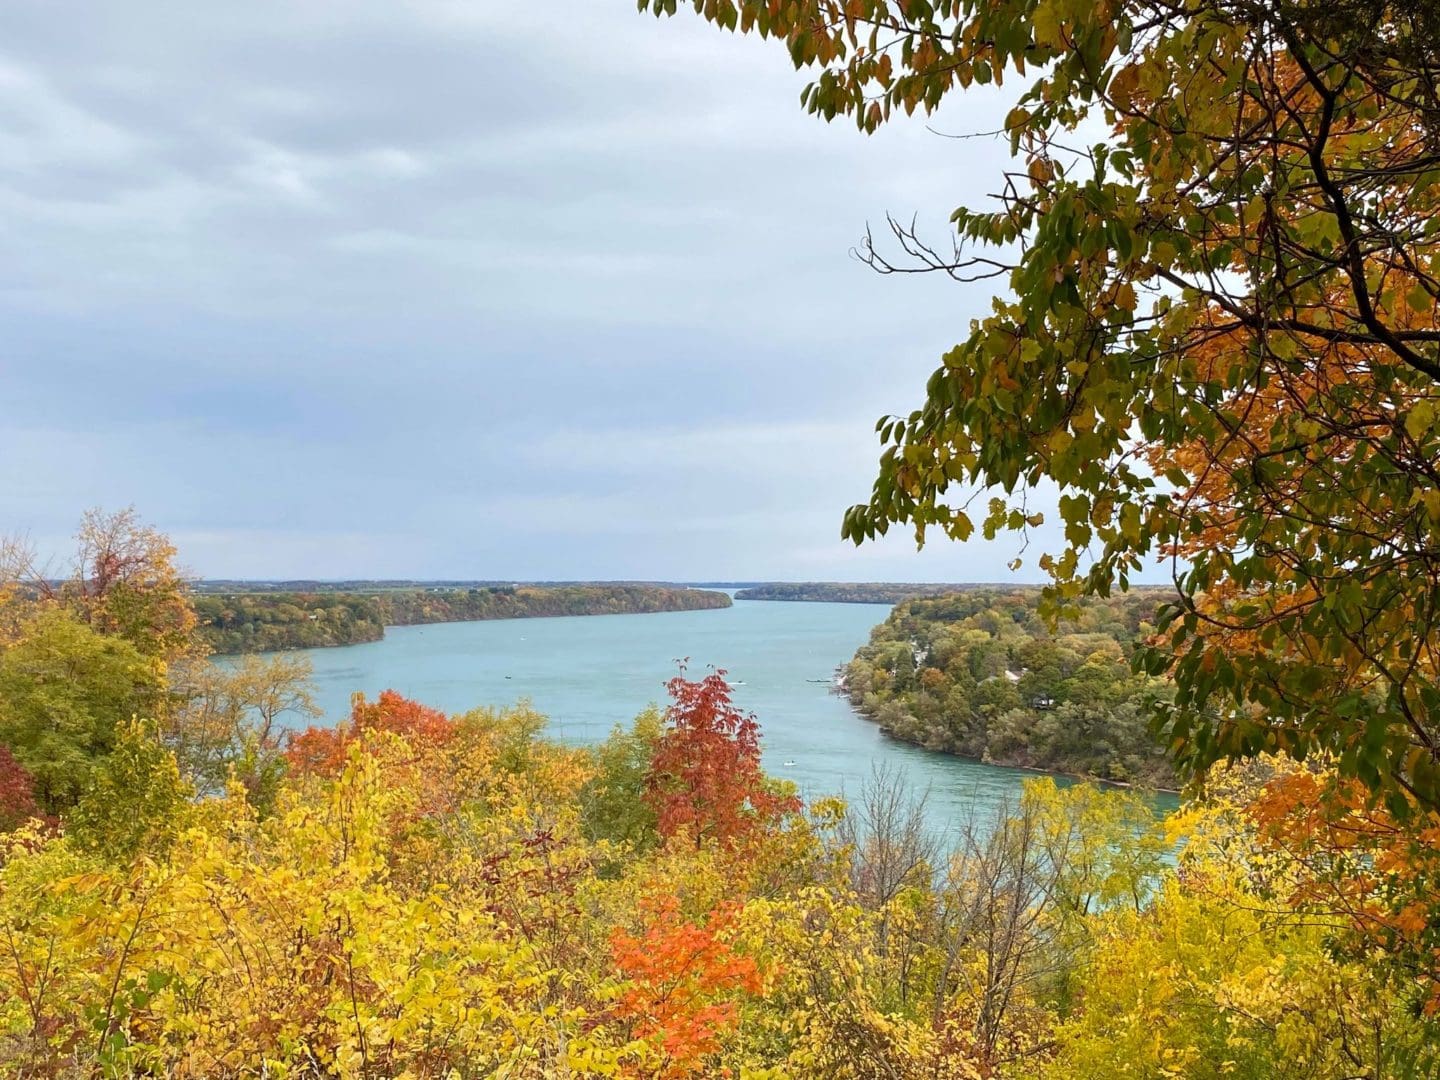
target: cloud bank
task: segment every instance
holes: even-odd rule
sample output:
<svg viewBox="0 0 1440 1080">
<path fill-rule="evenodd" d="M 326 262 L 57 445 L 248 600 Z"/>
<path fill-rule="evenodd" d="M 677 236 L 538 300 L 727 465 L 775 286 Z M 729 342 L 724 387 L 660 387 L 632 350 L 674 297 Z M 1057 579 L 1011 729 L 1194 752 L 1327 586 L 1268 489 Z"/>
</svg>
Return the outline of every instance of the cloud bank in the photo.
<svg viewBox="0 0 1440 1080">
<path fill-rule="evenodd" d="M 716 33 L 690 18 L 654 22 L 622 0 L 560 0 L 545 4 L 394 2 L 98 5 L 15 1 L 0 11 L 0 389 L 0 526 L 59 548 L 84 507 L 133 505 L 176 538 L 188 567 L 205 576 L 1001 580 L 1016 545 L 933 545 L 919 555 L 905 536 L 856 551 L 837 538 L 843 508 L 867 497 L 876 455 L 875 418 L 914 407 L 939 356 L 990 303 L 985 286 L 874 275 L 846 254 L 870 223 L 913 214 L 939 234 L 950 209 L 994 190 L 1007 153 L 996 139 L 945 139 L 917 119 L 871 137 L 806 117 L 797 104 L 804 81 L 775 47 Z M 1007 101 L 995 92 L 968 97 L 933 126 L 954 133 L 994 129 Z"/>
</svg>

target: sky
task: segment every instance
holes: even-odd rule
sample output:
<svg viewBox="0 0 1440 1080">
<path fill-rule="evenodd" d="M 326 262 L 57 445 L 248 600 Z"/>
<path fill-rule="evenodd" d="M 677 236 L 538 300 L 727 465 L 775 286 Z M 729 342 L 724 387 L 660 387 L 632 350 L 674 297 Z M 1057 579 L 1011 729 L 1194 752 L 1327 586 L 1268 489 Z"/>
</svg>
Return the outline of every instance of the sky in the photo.
<svg viewBox="0 0 1440 1080">
<path fill-rule="evenodd" d="M 1034 580 L 1034 548 L 1018 576 L 1006 569 L 1017 542 L 926 545 L 899 534 L 856 550 L 838 537 L 844 508 L 867 498 L 878 458 L 875 419 L 915 408 L 939 358 L 989 306 L 991 286 L 909 275 L 879 277 L 849 254 L 866 230 L 895 213 L 943 243 L 949 210 L 995 191 L 1009 151 L 1001 139 L 951 137 L 996 129 L 1014 90 L 978 89 L 935 118 L 899 122 L 873 137 L 805 115 L 797 99 L 806 80 L 775 44 L 719 33 L 692 16 L 656 21 L 627 0 L 204 3 L 7 0 L 0 20 L 0 532 L 25 534 L 44 553 L 63 550 L 84 508 L 130 506 L 176 541 L 185 568 L 204 577 L 944 581 Z"/>
</svg>

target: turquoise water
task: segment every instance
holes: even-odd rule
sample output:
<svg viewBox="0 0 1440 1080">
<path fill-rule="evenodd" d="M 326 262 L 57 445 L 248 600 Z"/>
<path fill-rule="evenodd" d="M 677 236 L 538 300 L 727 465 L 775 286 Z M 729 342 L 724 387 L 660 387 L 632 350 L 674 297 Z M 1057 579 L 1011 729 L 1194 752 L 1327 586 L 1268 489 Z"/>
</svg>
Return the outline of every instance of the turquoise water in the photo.
<svg viewBox="0 0 1440 1080">
<path fill-rule="evenodd" d="M 313 664 L 316 699 L 331 723 L 347 715 L 353 691 L 373 696 L 388 688 L 450 713 L 527 698 L 550 719 L 550 736 L 568 743 L 593 743 L 652 703 L 665 702 L 664 683 L 676 673 L 676 659 L 689 657 L 692 679 L 711 666 L 727 669 L 737 705 L 756 714 L 761 726 L 766 772 L 794 781 L 806 798 L 857 790 L 879 764 L 900 771 L 915 792 L 928 792 L 928 814 L 939 829 L 990 819 L 1005 800 L 1017 797 L 1022 779 L 1035 774 L 933 753 L 888 739 L 830 690 L 831 677 L 889 612 L 883 605 L 738 601 L 729 609 L 651 614 L 545 618 L 387 628 L 384 641 L 305 653 Z"/>
</svg>

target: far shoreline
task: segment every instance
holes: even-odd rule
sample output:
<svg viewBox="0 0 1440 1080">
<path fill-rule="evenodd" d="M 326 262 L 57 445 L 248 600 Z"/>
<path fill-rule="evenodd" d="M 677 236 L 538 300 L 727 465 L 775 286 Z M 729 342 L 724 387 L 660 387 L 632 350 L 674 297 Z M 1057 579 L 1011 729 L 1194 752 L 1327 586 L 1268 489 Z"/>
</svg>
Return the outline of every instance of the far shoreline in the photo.
<svg viewBox="0 0 1440 1080">
<path fill-rule="evenodd" d="M 400 590 L 382 593 L 342 592 L 203 593 L 197 596 L 202 635 L 216 656 L 278 653 L 376 643 L 393 627 L 526 619 L 646 614 L 732 608 L 735 600 L 727 592 L 680 586 L 626 585 L 456 587 Z"/>
</svg>

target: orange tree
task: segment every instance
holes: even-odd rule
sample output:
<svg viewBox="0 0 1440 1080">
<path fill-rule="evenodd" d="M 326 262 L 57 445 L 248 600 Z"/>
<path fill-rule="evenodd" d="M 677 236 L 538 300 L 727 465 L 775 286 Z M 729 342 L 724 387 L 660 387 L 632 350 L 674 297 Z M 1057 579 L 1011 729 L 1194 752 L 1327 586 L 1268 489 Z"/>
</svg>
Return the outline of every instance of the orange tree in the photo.
<svg viewBox="0 0 1440 1080">
<path fill-rule="evenodd" d="M 814 73 L 801 103 L 823 119 L 849 118 L 867 133 L 901 113 L 927 112 L 974 84 L 1020 84 L 1003 126 L 1017 165 L 997 181 L 998 204 L 953 212 L 954 239 L 940 248 L 897 226 L 900 256 L 866 242 L 862 251 L 879 270 L 931 270 L 999 286 L 992 308 L 943 359 L 918 410 L 876 425 L 884 448 L 871 500 L 847 512 L 842 535 L 859 543 L 902 523 L 959 540 L 1039 525 L 1025 492 L 1046 478 L 1059 486 L 1063 540 L 1042 558 L 1053 612 L 1088 594 L 1108 594 L 1154 558 L 1168 559 L 1179 596 L 1144 664 L 1175 679 L 1176 701 L 1157 718 L 1182 767 L 1196 775 L 1213 761 L 1279 750 L 1300 757 L 1323 752 L 1397 811 L 1440 804 L 1440 698 L 1436 625 L 1440 607 L 1440 324 L 1440 5 L 1356 0 L 692 0 L 711 23 L 783 42 L 794 64 Z M 678 0 L 640 0 L 640 9 L 673 15 Z M 972 518 L 976 494 L 994 495 Z"/>
<path fill-rule="evenodd" d="M 1427 1017 L 1440 1016 L 1440 865 L 1440 814 L 1414 815 L 1398 818 L 1373 801 L 1360 783 L 1299 768 L 1281 769 L 1263 785 L 1245 807 L 1257 837 L 1258 865 L 1263 866 L 1270 894 L 1287 906 L 1352 932 L 1329 939 L 1341 954 L 1362 958 L 1376 950 L 1405 982 L 1417 991 L 1414 998 Z"/>
<path fill-rule="evenodd" d="M 313 726 L 289 738 L 286 755 L 289 768 L 299 773 L 313 773 L 331 776 L 338 774 L 346 765 L 351 746 L 368 732 L 388 732 L 407 737 L 422 746 L 442 746 L 453 736 L 455 726 L 446 715 L 387 689 L 381 692 L 377 700 L 370 703 L 361 692 L 352 696 L 352 709 L 349 721 L 333 727 Z"/>
<path fill-rule="evenodd" d="M 756 960 L 735 951 L 726 939 L 737 919 L 739 904 L 721 905 L 703 926 L 684 920 L 675 895 L 641 898 L 641 912 L 647 923 L 639 937 L 617 927 L 611 933 L 611 949 L 616 965 L 632 984 L 616 1003 L 616 1017 L 632 1025 L 636 1036 L 658 1041 L 663 1057 L 655 1076 L 661 1080 L 701 1073 L 720 1044 L 721 1037 L 736 1026 L 739 1009 L 737 995 L 759 995 L 764 983 Z"/>
</svg>

